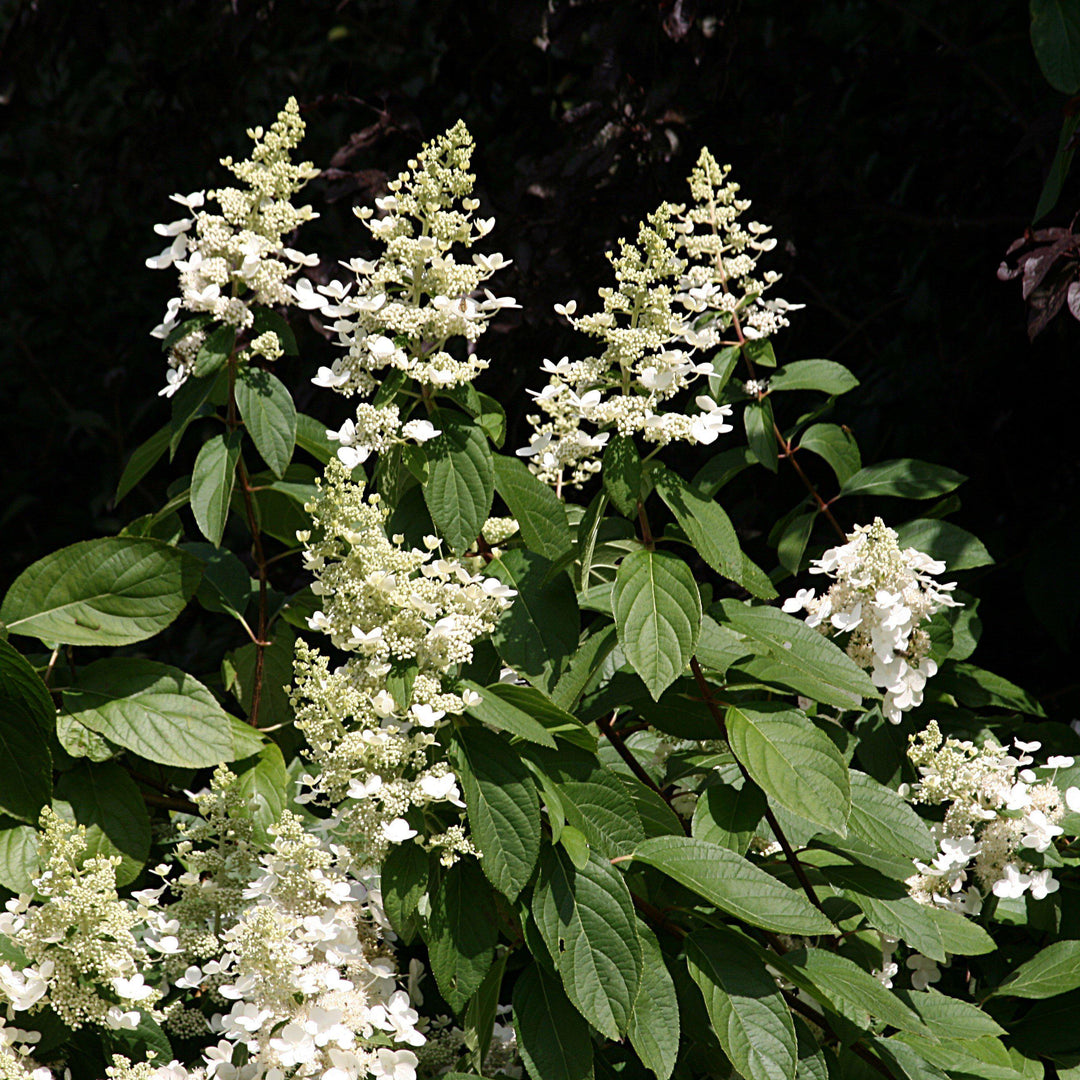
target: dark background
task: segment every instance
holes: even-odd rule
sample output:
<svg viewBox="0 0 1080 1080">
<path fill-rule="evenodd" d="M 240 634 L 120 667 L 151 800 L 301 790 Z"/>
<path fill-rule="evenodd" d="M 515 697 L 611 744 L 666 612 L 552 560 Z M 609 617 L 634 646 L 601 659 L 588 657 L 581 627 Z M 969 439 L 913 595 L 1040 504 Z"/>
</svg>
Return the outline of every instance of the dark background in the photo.
<svg viewBox="0 0 1080 1080">
<path fill-rule="evenodd" d="M 780 361 L 816 357 L 842 360 L 863 380 L 832 417 L 853 427 L 867 462 L 910 455 L 952 466 L 969 475 L 954 521 L 982 537 L 998 562 L 962 580 L 981 599 L 985 633 L 977 660 L 1042 695 L 1051 714 L 1068 721 L 1080 713 L 1073 654 L 1080 603 L 1076 557 L 1078 520 L 1073 380 L 1080 329 L 1065 312 L 1031 345 L 1019 286 L 994 276 L 1006 248 L 1030 223 L 1068 103 L 1044 81 L 1030 46 L 1026 5 L 1015 0 L 945 5 L 936 0 L 661 2 L 642 0 L 456 0 L 452 2 L 40 0 L 0 5 L 0 436 L 3 440 L 0 590 L 36 558 L 76 540 L 107 534 L 163 502 L 165 487 L 191 460 L 160 466 L 116 509 L 110 499 L 127 455 L 168 418 L 159 345 L 148 336 L 175 290 L 175 272 L 148 272 L 142 261 L 165 245 L 151 227 L 182 213 L 166 196 L 224 182 L 219 157 L 247 154 L 246 127 L 270 122 L 290 93 L 298 97 L 309 127 L 302 154 L 332 173 L 306 189 L 322 219 L 304 230 L 297 245 L 333 259 L 362 252 L 366 233 L 348 211 L 371 198 L 419 144 L 463 116 L 478 143 L 474 164 L 483 212 L 498 219 L 490 245 L 516 260 L 498 286 L 523 304 L 480 342 L 492 364 L 479 386 L 508 403 L 512 446 L 524 442 L 525 385 L 539 386 L 538 363 L 586 348 L 551 312 L 552 303 L 576 297 L 588 311 L 609 270 L 602 253 L 662 199 L 684 200 L 686 177 L 702 144 L 725 162 L 781 243 L 769 262 L 786 276 L 776 293 L 807 306 L 775 342 Z M 754 470 L 726 501 L 751 544 L 800 494 L 794 479 Z M 314 329 L 301 327 L 301 357 L 278 364 L 301 408 L 339 425 L 345 404 L 306 383 L 329 353 Z M 899 523 L 920 507 L 838 503 L 845 527 L 880 511 Z M 1080 199 L 1075 176 L 1047 222 L 1067 225 Z"/>
</svg>

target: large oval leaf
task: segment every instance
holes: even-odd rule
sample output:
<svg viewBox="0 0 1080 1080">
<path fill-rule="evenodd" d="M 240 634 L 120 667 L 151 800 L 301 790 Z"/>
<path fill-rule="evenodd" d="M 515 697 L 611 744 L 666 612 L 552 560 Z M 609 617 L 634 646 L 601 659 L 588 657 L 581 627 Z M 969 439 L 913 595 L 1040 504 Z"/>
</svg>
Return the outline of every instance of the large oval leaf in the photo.
<svg viewBox="0 0 1080 1080">
<path fill-rule="evenodd" d="M 491 883 L 512 901 L 530 879 L 540 848 L 540 822 L 539 799 L 534 782 L 520 758 L 506 742 L 494 733 L 478 728 L 466 728 L 456 732 L 453 752 L 466 803 L 473 838 L 483 855 L 480 865 Z"/>
<path fill-rule="evenodd" d="M 94 764 L 84 761 L 59 776 L 56 789 L 57 798 L 68 806 L 73 820 L 86 828 L 87 856 L 119 856 L 121 861 L 116 870 L 117 885 L 122 886 L 134 881 L 142 870 L 150 851 L 151 829 L 149 814 L 136 784 L 122 767 L 113 762 Z M 65 807 L 57 803 L 58 812 L 65 816 Z"/>
<path fill-rule="evenodd" d="M 726 724 L 731 750 L 766 794 L 791 812 L 845 837 L 851 805 L 848 768 L 836 745 L 803 714 L 780 703 L 758 702 L 751 705 L 732 705 L 727 709 Z"/>
<path fill-rule="evenodd" d="M 96 661 L 80 672 L 77 686 L 63 692 L 63 707 L 81 724 L 147 759 L 171 766 L 204 767 L 248 757 L 262 750 L 265 741 L 256 731 L 224 711 L 207 688 L 191 676 L 174 667 L 149 660 L 119 658 Z"/>
<path fill-rule="evenodd" d="M 516 458 L 498 456 L 493 459 L 496 489 L 518 523 L 522 537 L 530 549 L 554 562 L 563 557 L 573 547 L 573 539 L 567 520 L 565 505 L 550 488 L 531 473 L 526 465 Z"/>
<path fill-rule="evenodd" d="M 784 933 L 812 935 L 834 933 L 835 928 L 828 918 L 802 895 L 735 853 L 717 845 L 693 838 L 671 836 L 648 839 L 634 851 L 633 859 L 653 866 L 725 911 L 752 925 Z"/>
<path fill-rule="evenodd" d="M 520 549 L 507 552 L 487 565 L 489 572 L 518 592 L 510 608 L 504 611 L 492 635 L 492 641 L 503 660 L 546 694 L 551 693 L 577 648 L 580 628 L 580 615 L 576 596 L 568 575 L 560 573 L 548 580 L 553 565 L 541 556 Z"/>
<path fill-rule="evenodd" d="M 723 600 L 720 604 L 725 623 L 763 649 L 765 654 L 736 662 L 737 668 L 767 682 L 776 681 L 820 702 L 844 708 L 857 708 L 863 698 L 879 698 L 880 694 L 865 671 L 860 668 L 837 646 L 800 620 L 775 608 L 745 605 L 736 600 Z"/>
<path fill-rule="evenodd" d="M 162 542 L 145 538 L 109 537 L 76 543 L 53 553 L 33 564 L 16 579 L 0 607 L 0 618 L 10 632 L 31 636 L 46 642 L 79 645 L 119 646 L 141 641 L 161 631 L 179 615 L 199 584 L 203 564 L 196 558 Z"/>
<path fill-rule="evenodd" d="M 616 577 L 612 598 L 619 642 L 626 656 L 655 699 L 685 670 L 694 652 L 700 630 L 702 611 L 700 595 L 690 568 L 678 558 L 653 551 L 637 551 L 627 556 L 620 565 Z"/>
<path fill-rule="evenodd" d="M 653 1072 L 659 1080 L 668 1080 L 674 1069 L 680 1042 L 680 1012 L 674 984 L 654 934 L 639 920 L 637 926 L 643 956 L 642 977 L 628 1032 L 631 1043 L 645 1066 Z"/>
<path fill-rule="evenodd" d="M 588 1025 L 568 1000 L 558 980 L 544 971 L 539 963 L 534 962 L 519 975 L 514 985 L 512 998 L 514 1022 L 518 1046 L 530 1076 L 535 1080 L 593 1080 L 593 1047 Z"/>
<path fill-rule="evenodd" d="M 191 507 L 200 531 L 215 547 L 220 545 L 226 522 L 235 478 L 236 466 L 240 453 L 241 436 L 238 430 L 214 436 L 201 446 L 195 462 L 191 486 Z"/>
<path fill-rule="evenodd" d="M 790 1012 L 774 979 L 749 945 L 735 933 L 716 929 L 694 931 L 685 941 L 689 973 L 701 990 L 715 1032 L 725 1052 L 740 1074 L 750 1080 L 794 1080 L 797 1060 L 796 1036 Z"/>
<path fill-rule="evenodd" d="M 455 413 L 437 409 L 430 420 L 442 434 L 424 446 L 430 473 L 422 491 L 432 520 L 453 551 L 461 553 L 474 543 L 491 510 L 494 492 L 494 469 L 491 452 L 485 435 L 477 425 Z"/>
<path fill-rule="evenodd" d="M 0 640 L 0 762 L 4 763 L 4 776 L 0 788 L 0 811 L 26 822 L 35 823 L 43 807 L 49 803 L 52 791 L 52 760 L 47 739 L 55 724 L 55 709 L 43 683 L 29 663 L 6 641 Z"/>
<path fill-rule="evenodd" d="M 994 994 L 1033 999 L 1052 997 L 1080 987 L 1080 940 L 1063 940 L 1049 945 L 1014 971 L 1011 976 L 994 990 Z"/>
<path fill-rule="evenodd" d="M 641 977 L 642 955 L 631 896 L 621 874 L 605 859 L 591 853 L 588 862 L 576 869 L 567 852 L 546 846 L 541 854 L 539 878 L 533 894 L 532 913 L 561 977 L 568 997 L 590 1023 L 609 1038 L 618 1039 L 627 1032 Z"/>
<path fill-rule="evenodd" d="M 297 413 L 290 393 L 283 383 L 268 371 L 247 365 L 240 368 L 235 385 L 236 401 L 247 430 L 261 456 L 276 476 L 282 477 L 290 461 L 296 441 L 297 425 Z"/>
</svg>

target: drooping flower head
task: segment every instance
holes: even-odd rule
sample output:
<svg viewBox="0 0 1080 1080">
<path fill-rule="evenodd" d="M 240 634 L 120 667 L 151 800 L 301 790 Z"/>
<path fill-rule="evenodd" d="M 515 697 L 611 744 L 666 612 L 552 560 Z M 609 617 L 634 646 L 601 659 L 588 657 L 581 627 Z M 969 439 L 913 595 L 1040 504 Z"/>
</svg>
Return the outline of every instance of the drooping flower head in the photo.
<svg viewBox="0 0 1080 1080">
<path fill-rule="evenodd" d="M 956 582 L 943 584 L 934 579 L 946 570 L 946 564 L 912 548 L 900 549 L 896 533 L 878 518 L 870 525 L 856 527 L 845 544 L 832 548 L 811 563 L 810 572 L 834 578 L 834 584 L 820 596 L 805 588 L 783 603 L 784 612 L 807 611 L 806 623 L 826 634 L 850 633 L 846 651 L 857 664 L 869 670 L 873 683 L 885 691 L 883 710 L 890 722 L 899 723 L 903 712 L 922 703 L 925 681 L 938 671 L 936 662 L 929 656 L 930 638 L 922 624 L 943 608 L 959 606 L 952 594 Z"/>
</svg>

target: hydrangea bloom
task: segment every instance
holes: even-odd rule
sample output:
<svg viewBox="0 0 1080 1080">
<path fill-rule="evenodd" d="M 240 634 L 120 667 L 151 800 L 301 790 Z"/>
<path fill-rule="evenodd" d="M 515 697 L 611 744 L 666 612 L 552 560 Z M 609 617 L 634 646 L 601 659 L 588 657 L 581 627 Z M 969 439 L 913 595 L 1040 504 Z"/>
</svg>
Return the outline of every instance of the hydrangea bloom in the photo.
<svg viewBox="0 0 1080 1080">
<path fill-rule="evenodd" d="M 500 310 L 518 306 L 512 297 L 498 297 L 483 285 L 500 269 L 510 264 L 501 254 L 474 254 L 469 261 L 458 261 L 457 248 L 468 248 L 491 231 L 495 220 L 474 217 L 480 202 L 470 196 L 475 178 L 468 170 L 474 145 L 465 124 L 460 121 L 445 134 L 428 143 L 389 186 L 390 194 L 375 201 L 379 216 L 368 206 L 355 211 L 385 252 L 375 260 L 356 258 L 342 264 L 354 277 L 347 285 L 337 281 L 315 287 L 302 279 L 291 292 L 296 303 L 330 318 L 339 343 L 347 352 L 328 368 L 322 367 L 312 381 L 346 396 L 372 396 L 383 372 L 399 373 L 418 382 L 422 395 L 471 382 L 488 364 L 474 351 L 474 344 Z M 340 442 L 339 459 L 351 466 L 399 441 L 423 442 L 440 433 L 426 420 L 401 421 L 397 405 L 363 403 L 334 437 Z M 464 347 L 450 347 L 453 338 L 464 338 Z"/>
<path fill-rule="evenodd" d="M 444 832 L 426 841 L 452 852 L 471 850 L 459 821 L 460 793 L 450 767 L 435 754 L 435 730 L 448 716 L 462 713 L 470 701 L 454 687 L 450 670 L 472 658 L 473 641 L 490 632 L 515 593 L 496 579 L 470 572 L 459 561 L 441 556 L 439 539 L 429 536 L 424 549 L 405 549 L 399 536 L 392 540 L 385 535 L 386 510 L 376 495 L 367 497 L 339 461 L 330 461 L 318 498 L 309 506 L 318 539 L 306 534 L 305 566 L 317 577 L 313 589 L 323 605 L 309 620 L 312 628 L 326 633 L 336 647 L 352 655 L 335 669 L 320 651 L 298 643 L 293 701 L 299 729 L 306 735 L 319 776 L 311 780 L 312 794 L 336 807 L 341 828 L 361 859 L 379 860 L 388 846 L 418 835 L 409 813 L 437 803 L 454 807 Z"/>
<path fill-rule="evenodd" d="M 940 584 L 934 577 L 945 571 L 945 564 L 913 548 L 899 549 L 896 533 L 877 517 L 871 525 L 855 527 L 846 544 L 827 550 L 820 559 L 812 561 L 809 572 L 828 575 L 835 583 L 818 597 L 812 589 L 803 589 L 783 603 L 784 612 L 807 611 L 806 623 L 826 634 L 850 633 L 846 652 L 858 664 L 869 671 L 874 684 L 884 690 L 883 712 L 892 723 L 899 723 L 903 712 L 922 703 L 924 683 L 937 671 L 937 663 L 929 656 L 930 636 L 920 625 L 943 607 L 960 606 L 951 594 L 956 583 Z"/>
<path fill-rule="evenodd" d="M 301 141 L 305 128 L 296 100 L 292 97 L 267 132 L 260 127 L 247 131 L 255 144 L 250 158 L 237 164 L 230 156 L 221 161 L 245 187 L 229 187 L 171 197 L 189 212 L 189 216 L 154 227 L 158 234 L 170 238 L 169 246 L 145 263 L 150 269 L 178 268 L 182 295 L 169 301 L 164 320 L 150 333 L 163 340 L 179 325 L 182 311 L 208 314 L 212 320 L 243 330 L 253 326 L 253 305 L 291 305 L 295 295 L 285 283 L 300 267 L 319 260 L 287 247 L 284 239 L 304 223 L 319 216 L 309 206 L 293 207 L 291 199 L 319 171 L 309 162 L 293 165 L 289 154 Z M 169 368 L 161 395 L 170 396 L 188 379 L 208 332 L 200 327 L 174 341 L 169 351 Z M 248 353 L 274 360 L 282 354 L 282 345 L 273 331 L 263 331 L 247 344 Z M 210 200 L 217 203 L 221 213 L 214 214 L 203 208 Z"/>
<path fill-rule="evenodd" d="M 1039 742 L 1017 742 L 1013 752 L 990 741 L 978 748 L 970 741 L 944 737 L 935 721 L 912 739 L 908 754 L 921 778 L 908 794 L 913 802 L 946 806 L 944 821 L 932 827 L 940 850 L 930 864 L 916 863 L 917 872 L 907 882 L 914 899 L 977 915 L 988 892 L 1000 898 L 1018 898 L 1028 891 L 1039 900 L 1059 888 L 1050 870 L 1037 870 L 1024 858 L 1023 851 L 1044 852 L 1063 831 L 1058 823 L 1065 812 L 1066 799 L 1050 778 L 1038 778 L 1030 752 L 1039 749 Z"/>
<path fill-rule="evenodd" d="M 728 330 L 749 339 L 764 338 L 787 324 L 784 312 L 795 307 L 782 300 L 764 301 L 761 295 L 780 278 L 774 271 L 756 277 L 756 261 L 776 244 L 763 224 L 739 221 L 751 203 L 737 198 L 738 185 L 726 179 L 731 166 L 720 167 L 707 150 L 703 150 L 689 180 L 694 203 L 690 208 L 663 203 L 640 227 L 636 243 L 620 240 L 618 254 L 609 253 L 618 286 L 600 290 L 604 311 L 576 318 L 576 301 L 555 307 L 578 330 L 602 342 L 603 352 L 579 361 L 543 361 L 549 384 L 533 395 L 539 412 L 528 418 L 536 431 L 528 446 L 516 451 L 546 483 L 579 485 L 600 468 L 598 456 L 613 431 L 664 446 L 674 441 L 709 444 L 731 429 L 731 406 L 698 392 L 692 413 L 670 409 L 670 401 L 702 377 L 715 374 L 714 365 L 700 355 L 723 343 Z"/>
</svg>

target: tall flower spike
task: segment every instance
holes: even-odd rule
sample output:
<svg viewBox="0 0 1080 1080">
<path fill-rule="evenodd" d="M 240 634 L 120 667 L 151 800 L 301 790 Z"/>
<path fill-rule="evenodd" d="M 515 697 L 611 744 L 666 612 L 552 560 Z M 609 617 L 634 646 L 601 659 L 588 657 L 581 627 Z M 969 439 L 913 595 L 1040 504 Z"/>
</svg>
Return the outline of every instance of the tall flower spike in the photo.
<svg viewBox="0 0 1080 1080">
<path fill-rule="evenodd" d="M 418 382 L 425 392 L 456 387 L 473 380 L 488 364 L 473 348 L 490 321 L 501 309 L 519 306 L 512 297 L 498 297 L 483 285 L 500 269 L 510 264 L 500 253 L 473 255 L 467 263 L 458 261 L 458 248 L 468 248 L 491 231 L 495 220 L 474 218 L 479 203 L 471 194 L 475 177 L 468 171 L 474 144 L 462 121 L 428 144 L 388 186 L 391 194 L 375 200 L 379 215 L 366 206 L 355 211 L 385 252 L 373 261 L 357 258 L 343 264 L 355 277 L 348 285 L 337 281 L 313 289 L 302 280 L 293 291 L 297 302 L 332 319 L 344 355 L 328 368 L 321 368 L 312 382 L 347 396 L 371 396 L 384 372 L 399 373 Z M 397 406 L 363 403 L 334 437 L 343 444 L 337 456 L 350 466 L 399 441 L 422 442 L 440 433 L 424 420 L 401 421 Z"/>
<path fill-rule="evenodd" d="M 297 296 L 286 283 L 299 267 L 319 260 L 285 246 L 285 238 L 304 223 L 319 216 L 308 206 L 293 207 L 292 199 L 318 171 L 310 162 L 292 163 L 290 153 L 301 141 L 305 128 L 296 100 L 291 98 L 268 131 L 258 127 L 246 133 L 255 142 L 250 159 L 237 163 L 229 156 L 221 161 L 244 186 L 172 196 L 191 215 L 154 228 L 158 234 L 172 239 L 168 247 L 145 263 L 154 270 L 174 266 L 180 271 L 181 295 L 169 301 L 164 320 L 150 333 L 165 340 L 180 323 L 182 312 L 209 314 L 211 320 L 245 330 L 253 324 L 253 305 L 292 305 Z M 188 378 L 207 331 L 201 327 L 179 338 L 170 347 L 166 385 L 159 393 L 171 397 Z M 268 330 L 250 342 L 249 350 L 271 360 L 280 356 L 283 348 L 275 333 Z M 219 204 L 219 215 L 201 208 L 209 201 Z"/>
<path fill-rule="evenodd" d="M 701 357 L 719 344 L 736 342 L 734 323 L 746 339 L 764 338 L 788 323 L 783 313 L 797 306 L 760 297 L 780 276 L 773 271 L 756 278 L 756 260 L 775 245 L 766 227 L 752 221 L 744 228 L 738 218 L 751 204 L 735 197 L 739 187 L 726 179 L 730 166 L 720 167 L 705 149 L 689 179 L 694 203 L 689 209 L 664 203 L 640 226 L 636 243 L 620 240 L 618 253 L 609 253 L 618 286 L 599 290 L 604 311 L 576 318 L 576 302 L 555 306 L 576 329 L 603 342 L 603 353 L 578 361 L 544 361 L 542 370 L 550 376 L 546 388 L 532 394 L 540 411 L 528 418 L 536 431 L 528 446 L 517 451 L 547 483 L 579 485 L 600 468 L 598 455 L 613 431 L 664 446 L 675 440 L 708 445 L 730 430 L 731 407 L 702 392 L 694 397 L 694 412 L 669 408 L 669 402 L 700 378 L 714 374 L 713 364 Z"/>
<path fill-rule="evenodd" d="M 389 539 L 384 532 L 388 512 L 376 495 L 366 497 L 339 461 L 330 460 L 318 497 L 308 505 L 318 540 L 304 533 L 306 567 L 317 576 L 313 588 L 323 605 L 310 619 L 311 628 L 328 634 L 336 647 L 352 655 L 334 670 L 320 651 L 298 643 L 293 701 L 298 727 L 307 738 L 318 777 L 310 779 L 311 797 L 338 807 L 336 820 L 360 861 L 379 861 L 390 845 L 413 839 L 418 829 L 407 816 L 432 804 L 450 805 L 450 820 L 443 834 L 425 838 L 429 846 L 441 847 L 451 862 L 457 852 L 472 851 L 460 823 L 461 796 L 450 766 L 442 759 L 434 732 L 448 716 L 464 713 L 470 698 L 454 688 L 453 669 L 472 660 L 474 640 L 490 632 L 515 593 L 495 579 L 471 573 L 459 562 L 441 555 L 437 538 L 428 538 L 424 550 L 403 548 L 401 537 Z"/>
</svg>

